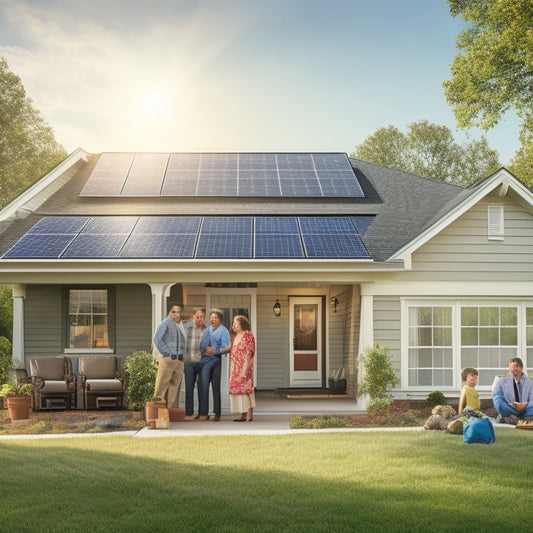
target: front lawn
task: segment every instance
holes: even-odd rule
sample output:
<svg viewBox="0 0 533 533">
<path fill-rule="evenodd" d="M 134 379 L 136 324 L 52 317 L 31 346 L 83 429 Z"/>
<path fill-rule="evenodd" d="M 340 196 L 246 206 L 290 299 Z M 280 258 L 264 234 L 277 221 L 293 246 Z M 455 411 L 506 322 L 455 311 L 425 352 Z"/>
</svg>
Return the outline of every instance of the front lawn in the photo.
<svg viewBox="0 0 533 533">
<path fill-rule="evenodd" d="M 437 431 L 321 433 L 268 436 L 141 437 L 121 436 L 0 440 L 1 531 L 27 532 L 40 531 L 54 532 L 79 531 L 110 532 L 150 531 L 307 532 L 381 531 L 385 532 L 530 531 L 533 514 L 531 504 L 533 432 L 497 427 L 497 441 L 492 445 L 464 444 L 462 437 Z"/>
</svg>

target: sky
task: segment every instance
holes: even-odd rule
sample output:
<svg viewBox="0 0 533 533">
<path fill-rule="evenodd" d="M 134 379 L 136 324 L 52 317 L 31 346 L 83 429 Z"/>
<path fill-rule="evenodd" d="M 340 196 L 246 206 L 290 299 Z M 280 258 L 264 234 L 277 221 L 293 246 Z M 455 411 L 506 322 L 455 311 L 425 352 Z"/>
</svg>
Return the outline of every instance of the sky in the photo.
<svg viewBox="0 0 533 533">
<path fill-rule="evenodd" d="M 452 108 L 446 104 L 442 82 L 450 77 L 450 64 L 458 52 L 454 39 L 465 26 L 460 19 L 451 18 L 446 0 L 0 0 L 0 57 L 6 58 L 9 68 L 21 78 L 28 95 L 54 130 L 56 138 L 69 153 L 80 147 L 91 153 L 127 151 L 158 152 L 350 152 L 379 128 L 393 125 L 406 132 L 408 124 L 424 119 L 450 128 L 459 143 L 479 138 L 484 132 L 457 130 Z M 518 148 L 518 121 L 511 115 L 486 134 L 491 147 L 500 153 L 500 162 L 505 166 Z"/>
</svg>

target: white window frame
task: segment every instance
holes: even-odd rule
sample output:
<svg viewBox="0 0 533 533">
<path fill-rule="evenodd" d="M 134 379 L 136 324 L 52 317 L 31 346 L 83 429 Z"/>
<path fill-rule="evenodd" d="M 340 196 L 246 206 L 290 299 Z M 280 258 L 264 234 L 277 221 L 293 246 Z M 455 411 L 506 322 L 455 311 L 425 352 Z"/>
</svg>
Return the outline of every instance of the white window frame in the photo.
<svg viewBox="0 0 533 533">
<path fill-rule="evenodd" d="M 526 308 L 533 307 L 533 299 L 524 299 L 518 300 L 491 298 L 460 299 L 454 298 L 443 298 L 439 299 L 425 298 L 401 298 L 401 386 L 403 390 L 420 391 L 429 391 L 438 389 L 444 392 L 449 391 L 455 391 L 461 387 L 461 379 L 460 375 L 462 370 L 460 357 L 461 351 L 461 307 L 517 307 L 517 352 L 516 356 L 521 357 L 524 363 L 524 368 L 527 369 L 527 352 L 528 348 L 526 336 Z M 409 307 L 449 307 L 452 306 L 452 334 L 453 364 L 453 386 L 409 386 L 408 376 L 409 354 Z M 491 391 L 491 385 L 479 385 L 478 390 L 486 392 Z M 533 345 L 528 347 L 533 354 Z"/>
</svg>

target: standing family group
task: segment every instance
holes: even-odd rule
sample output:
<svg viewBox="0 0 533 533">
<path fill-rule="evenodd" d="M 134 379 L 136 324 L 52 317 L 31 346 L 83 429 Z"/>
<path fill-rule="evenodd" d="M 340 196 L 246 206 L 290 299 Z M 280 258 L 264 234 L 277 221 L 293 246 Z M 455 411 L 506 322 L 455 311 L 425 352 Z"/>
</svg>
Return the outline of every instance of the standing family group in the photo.
<svg viewBox="0 0 533 533">
<path fill-rule="evenodd" d="M 231 332 L 222 324 L 223 312 L 217 308 L 209 312 L 209 327 L 204 322 L 205 315 L 203 309 L 195 309 L 192 321 L 185 323 L 181 320 L 182 310 L 180 306 L 173 305 L 166 319 L 158 327 L 153 338 L 154 354 L 159 361 L 154 397 L 166 398 L 169 409 L 175 405 L 183 375 L 185 375 L 186 398 L 185 403 L 186 419 L 193 419 L 201 421 L 209 420 L 209 391 L 212 386 L 214 421 L 219 421 L 221 416 L 221 359 L 224 354 L 230 353 L 230 373 L 229 377 L 230 411 L 241 414 L 235 421 L 252 422 L 255 403 L 253 372 L 253 364 L 255 352 L 255 341 L 248 319 L 242 315 L 234 316 Z M 196 384 L 198 392 L 198 412 L 194 417 L 194 390 Z"/>
</svg>

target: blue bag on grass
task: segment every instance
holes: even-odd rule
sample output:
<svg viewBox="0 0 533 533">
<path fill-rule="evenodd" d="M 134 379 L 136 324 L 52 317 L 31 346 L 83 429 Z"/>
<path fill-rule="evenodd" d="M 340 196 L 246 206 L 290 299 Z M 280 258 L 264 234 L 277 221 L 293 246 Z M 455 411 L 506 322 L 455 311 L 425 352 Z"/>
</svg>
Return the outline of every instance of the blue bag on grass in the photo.
<svg viewBox="0 0 533 533">
<path fill-rule="evenodd" d="M 465 443 L 477 443 L 490 444 L 496 440 L 493 424 L 489 418 L 479 418 L 471 417 L 463 424 L 463 434 Z"/>
</svg>

